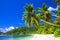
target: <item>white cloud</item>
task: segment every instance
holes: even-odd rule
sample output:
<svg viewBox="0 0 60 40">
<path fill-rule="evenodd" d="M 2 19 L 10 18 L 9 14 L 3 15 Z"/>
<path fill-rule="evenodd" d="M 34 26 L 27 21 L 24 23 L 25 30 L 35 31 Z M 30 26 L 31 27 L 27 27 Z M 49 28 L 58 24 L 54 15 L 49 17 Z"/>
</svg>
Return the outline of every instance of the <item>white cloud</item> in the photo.
<svg viewBox="0 0 60 40">
<path fill-rule="evenodd" d="M 58 10 L 59 6 L 55 7 L 57 8 L 49 7 L 48 10 L 50 11 L 54 11 Z"/>
<path fill-rule="evenodd" d="M 14 26 L 10 26 L 7 28 L 0 28 L 0 31 L 5 32 L 9 31 L 13 29 L 15 29 L 15 27 Z"/>
<path fill-rule="evenodd" d="M 11 31 L 9 30 L 15 29 L 14 26 L 10 26 L 9 28 L 5 28 L 6 31 Z"/>
</svg>

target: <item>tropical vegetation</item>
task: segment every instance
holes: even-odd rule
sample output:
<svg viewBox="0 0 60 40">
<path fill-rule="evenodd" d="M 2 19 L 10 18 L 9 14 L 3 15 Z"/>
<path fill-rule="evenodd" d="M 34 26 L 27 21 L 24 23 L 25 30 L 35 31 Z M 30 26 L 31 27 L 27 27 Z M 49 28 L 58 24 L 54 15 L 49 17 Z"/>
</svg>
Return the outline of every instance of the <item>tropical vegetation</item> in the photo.
<svg viewBox="0 0 60 40">
<path fill-rule="evenodd" d="M 15 34 L 16 35 L 16 34 L 54 34 L 55 36 L 60 35 L 60 8 L 58 8 L 58 10 L 55 11 L 58 14 L 55 14 L 54 13 L 48 10 L 48 6 L 45 4 L 42 5 L 42 8 L 38 7 L 35 9 L 32 4 L 28 4 L 24 6 L 25 10 L 23 14 L 23 18 L 22 19 L 25 21 L 26 24 L 28 25 L 27 27 L 20 27 L 21 28 L 13 29 L 13 30 L 9 31 L 4 34 Z M 55 0 L 56 3 L 57 3 L 57 5 L 60 5 L 60 0 Z M 52 16 L 55 16 L 56 17 L 56 20 L 54 20 L 52 19 Z M 42 20 L 42 23 L 41 23 Z M 43 23 L 43 24 L 42 24 Z"/>
<path fill-rule="evenodd" d="M 58 30 L 57 28 L 55 32 L 54 33 L 55 38 L 56 37 L 60 37 L 60 27 Z"/>
</svg>

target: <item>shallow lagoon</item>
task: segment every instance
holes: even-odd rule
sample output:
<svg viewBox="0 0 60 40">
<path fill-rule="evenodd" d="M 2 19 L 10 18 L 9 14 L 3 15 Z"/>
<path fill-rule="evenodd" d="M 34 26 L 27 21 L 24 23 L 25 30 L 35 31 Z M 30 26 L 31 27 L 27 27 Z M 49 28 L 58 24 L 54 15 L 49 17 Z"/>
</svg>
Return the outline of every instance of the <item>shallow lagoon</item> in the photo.
<svg viewBox="0 0 60 40">
<path fill-rule="evenodd" d="M 34 37 L 31 35 L 1 35 L 0 38 L 0 40 L 30 40 Z"/>
</svg>

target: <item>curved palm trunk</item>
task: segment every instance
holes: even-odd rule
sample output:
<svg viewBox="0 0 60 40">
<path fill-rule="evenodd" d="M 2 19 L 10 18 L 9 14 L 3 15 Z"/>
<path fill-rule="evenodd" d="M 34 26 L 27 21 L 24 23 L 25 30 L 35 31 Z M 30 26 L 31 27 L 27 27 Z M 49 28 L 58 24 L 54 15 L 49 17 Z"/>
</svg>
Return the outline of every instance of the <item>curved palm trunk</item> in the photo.
<svg viewBox="0 0 60 40">
<path fill-rule="evenodd" d="M 57 25 L 46 21 L 41 19 L 42 21 L 50 25 L 56 26 L 60 27 L 60 25 Z"/>
<path fill-rule="evenodd" d="M 40 24 L 37 19 L 33 17 L 34 20 L 38 28 L 40 25 Z"/>
</svg>

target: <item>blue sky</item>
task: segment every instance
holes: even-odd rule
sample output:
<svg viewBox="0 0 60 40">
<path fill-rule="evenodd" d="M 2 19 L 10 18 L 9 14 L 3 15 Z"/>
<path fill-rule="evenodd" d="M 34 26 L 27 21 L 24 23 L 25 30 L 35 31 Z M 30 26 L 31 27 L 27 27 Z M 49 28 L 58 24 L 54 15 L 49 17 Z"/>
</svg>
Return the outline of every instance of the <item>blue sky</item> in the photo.
<svg viewBox="0 0 60 40">
<path fill-rule="evenodd" d="M 56 8 L 56 3 L 52 0 L 0 0 L 0 28 L 7 28 L 11 26 L 18 27 L 25 25 L 24 21 L 22 19 L 22 15 L 24 11 L 24 5 L 27 4 L 33 4 L 34 8 L 38 7 L 42 7 L 43 2 L 44 3 L 48 5 L 50 8 L 50 6 L 54 8 Z"/>
</svg>

